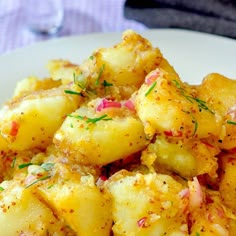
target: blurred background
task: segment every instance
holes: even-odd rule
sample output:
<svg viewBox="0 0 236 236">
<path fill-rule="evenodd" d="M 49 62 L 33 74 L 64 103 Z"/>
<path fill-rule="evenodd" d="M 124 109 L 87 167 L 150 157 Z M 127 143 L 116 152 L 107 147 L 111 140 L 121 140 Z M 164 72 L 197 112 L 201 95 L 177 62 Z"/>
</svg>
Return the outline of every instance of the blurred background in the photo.
<svg viewBox="0 0 236 236">
<path fill-rule="evenodd" d="M 236 0 L 200 0 L 196 1 L 186 0 L 42 0 L 38 1 L 34 0 L 0 0 L 0 54 L 4 54 L 13 50 L 39 41 L 48 40 L 52 38 L 74 35 L 78 35 L 99 32 L 120 32 L 126 29 L 132 29 L 136 31 L 140 31 L 151 28 L 178 28 L 203 32 L 224 36 L 232 38 L 236 38 Z M 35 23 L 38 19 L 38 14 L 42 14 L 44 23 L 41 27 L 42 33 L 36 33 Z M 45 22 L 50 22 L 52 27 L 48 35 L 46 29 Z M 49 3 L 48 7 L 44 5 Z M 56 15 L 53 19 L 54 12 Z M 53 23 L 54 20 L 58 22 Z M 60 8 L 63 10 L 61 13 Z"/>
<path fill-rule="evenodd" d="M 141 23 L 140 23 L 131 19 L 126 19 L 124 16 L 124 4 L 125 0 L 62 0 L 64 12 L 63 23 L 62 21 L 61 29 L 55 34 L 50 35 L 42 34 L 36 34 L 29 29 L 28 25 L 29 11 L 31 12 L 33 20 L 37 16 L 37 12 L 44 10 L 42 4 L 43 2 L 47 2 L 47 0 L 35 1 L 37 0 L 0 0 L 0 54 L 6 53 L 18 48 L 40 41 L 47 40 L 52 38 L 98 32 L 113 32 L 122 31 L 129 28 L 139 31 L 148 28 Z"/>
</svg>

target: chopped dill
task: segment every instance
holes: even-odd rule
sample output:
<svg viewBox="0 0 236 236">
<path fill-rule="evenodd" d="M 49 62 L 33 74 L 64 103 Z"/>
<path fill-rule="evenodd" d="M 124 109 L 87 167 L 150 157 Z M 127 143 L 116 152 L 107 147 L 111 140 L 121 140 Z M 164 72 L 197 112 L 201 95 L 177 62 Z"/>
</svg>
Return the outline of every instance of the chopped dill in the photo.
<svg viewBox="0 0 236 236">
<path fill-rule="evenodd" d="M 79 95 L 84 97 L 84 95 L 80 92 L 78 92 L 70 90 L 64 90 L 65 93 L 75 95 Z"/>
<path fill-rule="evenodd" d="M 27 167 L 31 165 L 32 165 L 34 164 L 30 162 L 28 163 L 24 163 L 18 166 L 19 169 L 22 169 Z"/>
<path fill-rule="evenodd" d="M 106 120 L 111 120 L 113 119 L 108 117 L 107 119 L 107 114 L 105 114 L 99 117 L 93 118 L 89 118 L 85 116 L 76 115 L 72 115 L 70 114 L 67 116 L 75 118 L 82 120 L 85 120 L 87 124 L 88 123 L 93 123 L 93 124 L 99 121 L 103 120 L 108 121 Z"/>
<path fill-rule="evenodd" d="M 106 87 L 113 86 L 113 84 L 108 82 L 105 80 L 104 80 L 102 84 L 105 88 Z"/>
<path fill-rule="evenodd" d="M 145 96 L 146 96 L 153 90 L 157 83 L 157 81 L 153 82 L 153 83 L 146 93 L 145 92 Z"/>
<path fill-rule="evenodd" d="M 15 159 L 13 159 L 11 164 L 11 168 L 14 168 L 15 166 L 16 161 L 16 157 L 13 158 Z"/>
<path fill-rule="evenodd" d="M 227 124 L 229 124 L 236 125 L 236 122 L 229 120 L 227 120 Z"/>
<path fill-rule="evenodd" d="M 196 98 L 192 96 L 186 95 L 186 91 L 180 84 L 177 80 L 172 80 L 172 81 L 174 84 L 179 90 L 182 96 L 184 96 L 190 103 L 197 102 L 199 109 L 203 109 L 210 112 L 212 114 L 214 114 L 214 112 L 208 108 L 207 103 L 206 105 L 206 101 L 204 101 L 198 98 Z"/>
<path fill-rule="evenodd" d="M 105 64 L 103 64 L 99 70 L 97 78 L 95 82 L 95 85 L 98 85 L 99 83 L 99 81 L 103 72 L 105 68 Z"/>
<path fill-rule="evenodd" d="M 50 175 L 46 176 L 45 176 L 38 179 L 34 181 L 25 187 L 26 188 L 28 188 L 37 183 L 41 181 L 43 181 L 51 177 Z"/>
</svg>

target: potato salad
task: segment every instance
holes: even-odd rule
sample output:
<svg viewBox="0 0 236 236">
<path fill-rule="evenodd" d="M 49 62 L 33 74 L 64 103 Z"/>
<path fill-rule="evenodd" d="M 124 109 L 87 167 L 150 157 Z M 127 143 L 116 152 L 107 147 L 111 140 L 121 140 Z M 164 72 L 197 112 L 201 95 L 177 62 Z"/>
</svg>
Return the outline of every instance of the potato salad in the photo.
<svg viewBox="0 0 236 236">
<path fill-rule="evenodd" d="M 99 48 L 80 64 L 74 64 L 68 60 L 54 59 L 45 63 L 48 69 L 48 78 L 39 78 L 35 75 L 25 78 L 17 83 L 13 95 L 0 109 L 0 235 L 5 236 L 169 236 L 236 236 L 236 81 L 218 73 L 211 73 L 202 78 L 200 85 L 193 85 L 183 81 L 158 48 L 153 46 L 148 40 L 132 30 L 128 30 L 123 33 L 121 42 L 109 48 Z"/>
</svg>

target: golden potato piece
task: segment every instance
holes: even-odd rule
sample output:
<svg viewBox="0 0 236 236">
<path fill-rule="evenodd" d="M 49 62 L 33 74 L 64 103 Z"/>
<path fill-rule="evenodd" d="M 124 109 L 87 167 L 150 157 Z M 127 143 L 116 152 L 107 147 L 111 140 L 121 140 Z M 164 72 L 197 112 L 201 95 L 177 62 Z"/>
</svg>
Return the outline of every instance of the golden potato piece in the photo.
<svg viewBox="0 0 236 236">
<path fill-rule="evenodd" d="M 56 81 L 59 80 L 61 80 L 63 84 L 67 84 L 68 82 L 72 82 L 74 79 L 74 74 L 78 74 L 80 72 L 79 67 L 79 66 L 74 64 L 69 61 L 65 60 L 50 60 L 47 65 L 48 70 L 51 78 Z"/>
<path fill-rule="evenodd" d="M 193 93 L 190 86 L 181 82 L 176 76 L 163 70 L 157 69 L 147 75 L 144 83 L 139 90 L 136 96 L 135 100 L 137 112 L 145 127 L 145 131 L 149 136 L 153 136 L 156 133 L 160 133 L 164 135 L 179 138 L 189 138 L 193 137 L 204 138 L 213 135 L 219 136 L 222 131 L 222 118 L 214 114 L 210 107 L 207 103 Z"/>
<path fill-rule="evenodd" d="M 103 97 L 106 95 L 105 91 L 108 85 L 112 95 L 117 99 L 126 99 L 130 97 L 132 93 L 138 89 L 143 82 L 146 75 L 151 71 L 160 65 L 171 70 L 173 70 L 166 60 L 163 57 L 159 49 L 153 47 L 149 41 L 138 34 L 131 30 L 126 30 L 123 34 L 121 42 L 110 48 L 101 48 L 94 52 L 90 58 L 80 65 L 81 74 L 85 77 L 88 83 L 88 89 L 97 91 L 98 96 Z"/>
<path fill-rule="evenodd" d="M 220 74 L 214 73 L 207 75 L 203 80 L 202 84 L 199 86 L 198 91 L 199 96 L 209 104 L 213 110 L 224 116 L 229 110 L 232 106 L 236 105 L 236 93 L 235 95 L 236 87 L 236 81 L 228 78 Z"/>
<path fill-rule="evenodd" d="M 224 135 L 218 139 L 222 142 L 218 144 L 222 149 L 226 149 L 228 150 L 236 147 L 236 96 L 235 92 L 236 88 L 236 81 L 228 78 L 222 75 L 215 73 L 213 73 L 208 75 L 204 78 L 203 83 L 199 86 L 198 91 L 199 95 L 206 101 L 210 104 L 214 111 L 223 117 L 225 123 L 223 125 L 224 131 Z"/>
<path fill-rule="evenodd" d="M 38 236 L 53 235 L 63 236 L 67 235 L 74 236 L 75 234 L 70 230 L 60 221 L 56 218 L 51 210 L 42 202 L 37 198 L 33 192 L 29 189 L 24 188 L 19 182 L 13 180 L 1 183 L 0 200 L 0 215 L 1 235 L 11 236 L 18 235 L 40 235 Z"/>
<path fill-rule="evenodd" d="M 208 202 L 205 201 L 201 206 L 194 208 L 194 210 L 190 211 L 189 216 L 188 214 L 189 220 L 189 225 L 190 225 L 189 229 L 190 233 L 189 235 L 194 236 L 199 235 L 203 236 L 230 235 L 235 235 L 235 222 L 236 224 L 235 218 L 231 212 L 223 205 L 221 198 L 218 191 L 209 191 L 207 190 L 202 193 L 208 197 L 206 197 Z M 200 193 L 195 193 L 198 194 Z"/>
<path fill-rule="evenodd" d="M 30 76 L 18 82 L 14 91 L 13 98 L 15 99 L 18 97 L 25 96 L 35 91 L 51 89 L 55 87 L 59 87 L 61 84 L 61 80 L 55 81 L 49 78 L 41 79 L 40 79 L 36 77 Z"/>
<path fill-rule="evenodd" d="M 183 186 L 171 177 L 166 175 L 154 174 L 148 174 L 132 173 L 125 171 L 121 171 L 110 177 L 105 185 L 105 189 L 112 194 L 112 213 L 114 221 L 113 231 L 115 235 L 123 236 L 130 235 L 142 236 L 151 235 L 177 235 L 186 235 L 187 225 L 186 217 L 183 213 L 187 203 L 185 200 L 180 198 L 179 193 L 183 188 Z"/>
<path fill-rule="evenodd" d="M 53 168 L 54 176 L 40 184 L 36 190 L 48 205 L 53 208 L 59 218 L 64 220 L 69 227 L 78 235 L 94 236 L 95 235 L 109 236 L 110 234 L 112 224 L 111 209 L 111 202 L 108 194 L 103 192 L 95 185 L 94 178 L 92 175 L 82 176 L 61 164 L 57 163 Z"/>
<path fill-rule="evenodd" d="M 235 186 L 236 180 L 236 162 L 235 155 L 229 154 L 227 155 L 222 155 L 221 160 L 222 175 L 221 178 L 219 187 L 219 191 L 223 200 L 224 203 L 229 207 L 235 211 L 236 211 L 236 190 Z"/>
<path fill-rule="evenodd" d="M 52 137 L 63 121 L 66 115 L 67 114 L 76 109 L 80 101 L 80 97 L 64 93 L 65 88 L 63 87 L 40 91 L 18 99 L 13 99 L 0 110 L 0 149 L 2 154 L 9 150 L 14 151 L 31 149 L 36 148 L 40 148 L 45 149 L 52 141 Z"/>
<path fill-rule="evenodd" d="M 142 159 L 143 163 L 150 167 L 154 166 L 152 167 L 159 169 L 160 167 L 166 170 L 172 171 L 176 173 L 185 178 L 190 178 L 198 175 L 207 174 L 212 177 L 217 177 L 217 171 L 218 165 L 216 156 L 219 152 L 218 148 L 208 145 L 200 141 L 190 141 L 186 143 L 179 141 L 180 143 L 167 141 L 164 137 L 158 137 L 155 142 L 148 145 L 147 149 L 143 151 L 142 155 Z"/>
<path fill-rule="evenodd" d="M 94 108 L 82 107 L 66 118 L 61 127 L 56 133 L 54 138 L 54 142 L 56 145 L 68 158 L 73 159 L 82 164 L 103 165 L 110 163 L 117 160 L 122 159 L 143 149 L 147 145 L 147 141 L 141 121 L 131 113 L 127 113 L 123 118 L 108 112 L 109 109 L 106 109 L 102 112 L 95 111 Z M 118 110 L 122 108 L 115 108 L 114 110 Z"/>
</svg>

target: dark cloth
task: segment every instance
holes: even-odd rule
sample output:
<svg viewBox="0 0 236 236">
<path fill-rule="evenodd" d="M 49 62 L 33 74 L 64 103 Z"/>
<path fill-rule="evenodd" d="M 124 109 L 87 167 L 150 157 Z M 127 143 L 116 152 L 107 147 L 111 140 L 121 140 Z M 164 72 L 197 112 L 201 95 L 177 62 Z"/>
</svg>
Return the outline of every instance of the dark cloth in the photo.
<svg viewBox="0 0 236 236">
<path fill-rule="evenodd" d="M 135 20 L 141 22 L 150 28 L 181 28 L 204 32 L 221 35 L 233 38 L 236 38 L 236 0 L 173 0 L 126 0 L 124 8 L 124 16 L 129 19 Z"/>
</svg>

